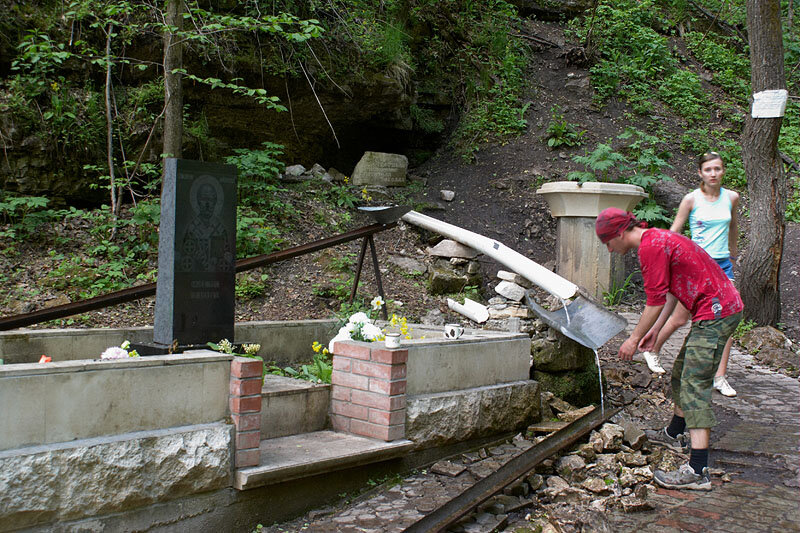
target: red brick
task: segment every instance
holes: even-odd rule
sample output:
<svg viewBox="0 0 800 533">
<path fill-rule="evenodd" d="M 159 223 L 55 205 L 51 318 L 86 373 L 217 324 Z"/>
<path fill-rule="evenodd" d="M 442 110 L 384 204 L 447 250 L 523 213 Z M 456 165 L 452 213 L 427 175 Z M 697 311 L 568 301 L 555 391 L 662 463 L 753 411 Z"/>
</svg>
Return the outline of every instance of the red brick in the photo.
<svg viewBox="0 0 800 533">
<path fill-rule="evenodd" d="M 369 384 L 369 378 L 366 376 L 355 375 L 350 373 L 337 371 L 335 369 L 332 373 L 332 384 L 342 386 L 349 387 L 353 389 L 368 390 Z"/>
<path fill-rule="evenodd" d="M 338 400 L 345 401 L 349 402 L 351 398 L 351 388 L 347 387 L 343 387 L 334 385 L 332 388 L 332 399 Z"/>
<path fill-rule="evenodd" d="M 733 479 L 732 483 L 748 485 L 749 486 L 766 488 L 771 486 L 766 484 L 742 479 Z M 712 481 L 712 485 L 714 483 L 713 479 Z"/>
<path fill-rule="evenodd" d="M 240 379 L 244 378 L 261 377 L 262 375 L 263 362 L 260 360 L 242 357 L 234 357 L 231 363 L 231 376 Z"/>
<path fill-rule="evenodd" d="M 370 392 L 358 390 L 351 391 L 351 402 L 369 407 L 390 411 L 405 408 L 406 404 L 406 399 L 405 395 L 391 396 Z"/>
<path fill-rule="evenodd" d="M 678 490 L 668 489 L 660 487 L 657 487 L 656 493 L 661 495 L 665 495 L 684 500 L 692 501 L 696 499 L 696 496 L 688 492 Z"/>
<path fill-rule="evenodd" d="M 712 520 L 718 520 L 722 519 L 722 515 L 718 513 L 703 510 L 685 506 L 677 507 L 675 511 L 685 514 L 701 518 L 706 518 Z"/>
<path fill-rule="evenodd" d="M 392 396 L 405 394 L 407 389 L 407 382 L 405 379 L 389 381 L 375 378 L 371 378 L 369 381 L 369 391 L 372 392 L 379 393 Z"/>
<path fill-rule="evenodd" d="M 258 466 L 260 461 L 260 450 L 257 448 L 254 449 L 242 450 L 237 450 L 235 456 L 235 466 L 238 468 L 256 466 Z"/>
<path fill-rule="evenodd" d="M 376 377 L 384 379 L 391 379 L 391 376 L 393 367 L 390 365 L 382 364 L 369 361 L 353 361 L 352 370 L 354 374 L 364 375 L 372 377 Z"/>
<path fill-rule="evenodd" d="M 370 346 L 366 343 L 360 343 L 353 341 L 341 341 L 334 343 L 334 355 L 340 355 L 347 356 L 355 359 L 368 360 L 370 359 Z"/>
<path fill-rule="evenodd" d="M 244 432 L 254 430 L 260 430 L 261 422 L 261 413 L 254 413 L 252 414 L 233 414 L 231 415 L 237 431 Z"/>
<path fill-rule="evenodd" d="M 391 441 L 404 438 L 405 434 L 405 429 L 404 425 L 390 426 L 384 426 L 358 420 L 352 420 L 350 426 L 350 433 L 360 435 L 385 441 Z"/>
<path fill-rule="evenodd" d="M 350 429 L 350 420 L 348 417 L 332 414 L 331 413 L 330 418 L 332 427 L 334 431 L 349 433 Z"/>
<path fill-rule="evenodd" d="M 236 432 L 235 439 L 235 446 L 237 450 L 256 448 L 260 447 L 261 435 L 260 429 L 255 431 Z"/>
<path fill-rule="evenodd" d="M 232 378 L 230 381 L 230 394 L 236 396 L 244 396 L 260 394 L 262 387 L 262 381 L 260 376 L 257 378 L 250 378 L 246 379 Z"/>
<path fill-rule="evenodd" d="M 242 397 L 236 396 L 230 398 L 230 408 L 232 413 L 240 414 L 245 413 L 259 413 L 261 410 L 261 406 L 262 398 L 260 394 L 253 396 L 246 396 Z"/>
<path fill-rule="evenodd" d="M 368 421 L 377 424 L 386 426 L 404 424 L 406 415 L 406 410 L 402 409 L 394 411 L 387 411 L 376 409 L 370 409 Z"/>
<path fill-rule="evenodd" d="M 356 419 L 367 420 L 369 416 L 369 408 L 351 403 L 335 400 L 331 400 L 331 411 L 333 414 L 345 416 Z"/>
<path fill-rule="evenodd" d="M 376 348 L 371 351 L 371 360 L 377 362 L 388 364 L 402 364 L 407 362 L 408 356 L 408 349 L 397 349 L 393 350 L 380 348 Z"/>
<path fill-rule="evenodd" d="M 334 356 L 332 364 L 334 370 L 338 371 L 351 372 L 351 364 L 353 360 L 351 358 L 344 356 Z"/>
<path fill-rule="evenodd" d="M 676 520 L 666 518 L 662 518 L 655 524 L 675 528 L 676 528 L 682 531 L 688 531 L 694 533 L 698 533 L 702 531 L 706 531 L 704 527 L 697 524 L 692 524 L 686 523 Z"/>
</svg>

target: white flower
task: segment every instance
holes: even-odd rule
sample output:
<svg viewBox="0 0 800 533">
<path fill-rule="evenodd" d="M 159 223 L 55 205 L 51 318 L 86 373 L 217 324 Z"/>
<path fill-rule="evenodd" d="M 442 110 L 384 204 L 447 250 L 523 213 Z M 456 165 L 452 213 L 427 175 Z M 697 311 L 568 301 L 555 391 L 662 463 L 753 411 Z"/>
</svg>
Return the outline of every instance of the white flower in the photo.
<svg viewBox="0 0 800 533">
<path fill-rule="evenodd" d="M 371 323 L 371 321 L 367 315 L 363 312 L 357 312 L 350 316 L 348 322 L 352 324 L 360 323 L 365 324 Z"/>
<path fill-rule="evenodd" d="M 244 344 L 242 347 L 246 353 L 250 355 L 254 355 L 260 350 L 261 346 L 260 344 Z"/>
<path fill-rule="evenodd" d="M 382 330 L 377 326 L 368 322 L 367 324 L 364 324 L 361 330 L 362 336 L 366 339 L 372 341 L 376 340 L 376 338 L 382 336 L 383 334 Z"/>
<path fill-rule="evenodd" d="M 118 347 L 110 347 L 101 354 L 101 359 L 117 359 L 126 358 L 130 355 L 128 353 L 125 349 Z"/>
<path fill-rule="evenodd" d="M 371 303 L 372 310 L 378 310 L 382 308 L 382 307 L 385 303 L 381 297 L 382 296 L 376 296 L 376 297 L 372 299 L 370 303 Z"/>
<path fill-rule="evenodd" d="M 336 336 L 335 336 L 329 341 L 328 348 L 329 352 L 333 353 L 333 346 L 335 342 L 346 340 L 351 340 L 350 333 L 347 331 L 343 331 L 344 327 L 339 330 Z"/>
</svg>

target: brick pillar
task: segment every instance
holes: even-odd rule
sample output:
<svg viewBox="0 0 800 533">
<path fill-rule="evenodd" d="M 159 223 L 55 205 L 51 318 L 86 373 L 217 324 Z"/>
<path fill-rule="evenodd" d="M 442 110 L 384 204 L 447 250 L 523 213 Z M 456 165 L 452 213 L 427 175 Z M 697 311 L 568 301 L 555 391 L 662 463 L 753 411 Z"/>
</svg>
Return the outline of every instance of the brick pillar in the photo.
<svg viewBox="0 0 800 533">
<path fill-rule="evenodd" d="M 260 458 L 261 414 L 262 361 L 243 357 L 234 357 L 231 363 L 230 392 L 230 399 L 229 403 L 231 415 L 235 426 L 235 442 L 234 446 L 235 460 L 235 467 L 239 468 L 259 465 Z"/>
<path fill-rule="evenodd" d="M 408 349 L 386 349 L 382 343 L 373 342 L 341 341 L 334 344 L 332 381 L 331 422 L 334 430 L 388 441 L 405 438 L 406 386 L 406 364 L 408 356 Z"/>
</svg>

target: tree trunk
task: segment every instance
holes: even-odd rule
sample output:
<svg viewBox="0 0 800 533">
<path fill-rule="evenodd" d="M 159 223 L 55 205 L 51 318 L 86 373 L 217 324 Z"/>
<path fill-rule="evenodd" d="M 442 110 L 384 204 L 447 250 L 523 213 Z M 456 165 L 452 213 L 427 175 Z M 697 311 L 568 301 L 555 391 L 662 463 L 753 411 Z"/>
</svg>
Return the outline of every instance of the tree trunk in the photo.
<svg viewBox="0 0 800 533">
<path fill-rule="evenodd" d="M 780 317 L 779 277 L 785 229 L 784 217 L 787 185 L 777 144 L 782 118 L 754 118 L 748 113 L 742 138 L 743 161 L 748 183 L 750 222 L 747 248 L 742 260 L 742 275 L 738 285 L 745 305 L 744 316 L 760 324 L 776 325 Z M 747 0 L 747 19 L 751 64 L 751 83 L 753 92 L 786 88 L 783 58 L 780 0 Z"/>
<path fill-rule="evenodd" d="M 181 157 L 182 151 L 182 112 L 183 105 L 182 82 L 182 75 L 178 73 L 172 73 L 174 69 L 182 68 L 182 55 L 183 47 L 180 33 L 183 27 L 183 18 L 184 4 L 183 0 L 167 0 L 166 24 L 178 28 L 178 34 L 170 32 L 165 32 L 164 39 L 165 108 L 163 139 L 163 153 L 167 157 Z"/>
<path fill-rule="evenodd" d="M 111 41 L 113 29 L 113 23 L 109 23 L 107 27 L 107 34 L 105 54 L 106 66 L 105 95 L 105 99 L 107 130 L 107 158 L 109 173 L 110 199 L 111 203 L 111 211 L 114 217 L 118 216 L 120 211 L 120 206 L 118 203 L 118 195 L 115 176 L 113 153 L 113 119 L 111 109 Z"/>
</svg>

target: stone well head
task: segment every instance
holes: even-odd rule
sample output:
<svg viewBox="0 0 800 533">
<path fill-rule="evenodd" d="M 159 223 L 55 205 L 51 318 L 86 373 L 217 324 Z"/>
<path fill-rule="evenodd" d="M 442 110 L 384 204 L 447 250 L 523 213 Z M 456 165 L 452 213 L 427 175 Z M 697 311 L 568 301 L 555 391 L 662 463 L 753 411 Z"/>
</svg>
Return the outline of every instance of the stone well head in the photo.
<svg viewBox="0 0 800 533">
<path fill-rule="evenodd" d="M 611 254 L 595 235 L 595 219 L 600 212 L 609 207 L 616 207 L 630 212 L 647 195 L 642 187 L 628 184 L 597 182 L 582 183 L 563 181 L 546 183 L 536 192 L 544 197 L 551 211 L 551 215 L 557 219 L 557 249 L 556 270 L 559 275 L 583 287 L 596 298 L 602 299 L 603 293 L 621 287 L 624 281 L 624 264 L 622 256 Z"/>
</svg>

